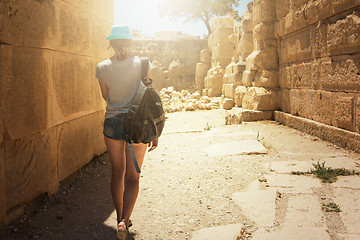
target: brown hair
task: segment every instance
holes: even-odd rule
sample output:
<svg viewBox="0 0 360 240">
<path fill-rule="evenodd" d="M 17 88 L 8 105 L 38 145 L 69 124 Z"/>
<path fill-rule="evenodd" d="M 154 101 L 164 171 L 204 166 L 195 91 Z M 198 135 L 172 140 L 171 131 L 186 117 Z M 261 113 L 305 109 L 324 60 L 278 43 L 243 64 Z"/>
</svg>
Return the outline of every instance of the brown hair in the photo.
<svg viewBox="0 0 360 240">
<path fill-rule="evenodd" d="M 114 50 L 116 59 L 119 61 L 126 59 L 129 55 L 129 51 L 131 46 L 131 40 L 129 39 L 113 39 L 115 40 L 110 40 L 110 45 Z"/>
</svg>

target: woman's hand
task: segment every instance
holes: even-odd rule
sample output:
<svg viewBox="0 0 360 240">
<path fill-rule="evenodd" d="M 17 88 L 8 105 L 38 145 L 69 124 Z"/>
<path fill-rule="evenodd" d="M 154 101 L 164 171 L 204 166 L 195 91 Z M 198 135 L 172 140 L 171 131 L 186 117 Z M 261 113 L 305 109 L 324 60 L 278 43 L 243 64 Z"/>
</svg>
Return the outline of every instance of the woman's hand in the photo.
<svg viewBox="0 0 360 240">
<path fill-rule="evenodd" d="M 148 152 L 152 151 L 157 148 L 158 144 L 158 139 L 155 140 L 150 143 L 148 143 L 148 148 L 149 146 Z"/>
</svg>

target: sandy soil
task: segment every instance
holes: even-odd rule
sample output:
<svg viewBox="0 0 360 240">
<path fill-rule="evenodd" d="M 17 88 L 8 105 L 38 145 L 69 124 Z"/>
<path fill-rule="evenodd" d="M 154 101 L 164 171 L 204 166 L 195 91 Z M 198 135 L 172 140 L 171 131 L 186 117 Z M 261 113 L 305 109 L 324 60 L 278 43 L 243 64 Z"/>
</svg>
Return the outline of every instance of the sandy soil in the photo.
<svg viewBox="0 0 360 240">
<path fill-rule="evenodd" d="M 134 225 L 131 229 L 132 239 L 190 239 L 196 231 L 209 227 L 232 224 L 245 224 L 249 233 L 255 230 L 257 226 L 247 218 L 232 198 L 233 193 L 241 191 L 251 182 L 269 171 L 268 164 L 277 161 L 295 161 L 320 160 L 326 157 L 349 156 L 359 159 L 358 155 L 303 133 L 271 121 L 246 123 L 229 126 L 224 125 L 225 110 L 173 113 L 168 115 L 165 131 L 160 140 L 159 149 L 147 155 L 142 171 L 140 193 L 132 217 Z M 108 155 L 106 153 L 94 159 L 83 169 L 69 179 L 58 193 L 50 196 L 44 195 L 28 206 L 24 216 L 0 231 L 0 239 L 115 239 L 115 216 L 109 188 L 110 170 Z M 204 148 L 215 144 L 238 140 L 253 134 L 268 150 L 267 154 L 224 156 L 207 156 Z"/>
</svg>

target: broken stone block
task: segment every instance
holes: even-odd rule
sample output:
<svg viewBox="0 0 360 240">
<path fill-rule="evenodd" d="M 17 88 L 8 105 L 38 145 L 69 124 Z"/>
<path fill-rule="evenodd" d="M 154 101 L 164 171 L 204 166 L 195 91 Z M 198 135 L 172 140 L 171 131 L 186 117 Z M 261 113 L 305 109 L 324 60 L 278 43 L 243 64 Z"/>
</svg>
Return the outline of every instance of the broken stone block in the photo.
<svg viewBox="0 0 360 240">
<path fill-rule="evenodd" d="M 270 120 L 274 119 L 274 112 L 272 111 L 265 111 L 251 110 L 240 108 L 232 108 L 231 111 L 228 111 L 225 118 L 225 124 L 227 125 L 240 124 L 243 122 L 259 121 L 264 120 Z"/>
<path fill-rule="evenodd" d="M 267 89 L 260 87 L 252 87 L 247 90 L 247 91 L 242 102 L 242 106 L 247 109 L 254 110 L 275 110 L 278 108 L 278 104 L 279 90 L 275 89 Z"/>
<path fill-rule="evenodd" d="M 229 98 L 225 98 L 223 102 L 223 109 L 227 110 L 231 110 L 234 106 L 234 100 Z"/>
<path fill-rule="evenodd" d="M 235 90 L 235 94 L 234 98 L 235 104 L 236 106 L 241 107 L 242 105 L 242 101 L 246 93 L 247 89 L 245 86 L 238 86 Z"/>
<path fill-rule="evenodd" d="M 272 71 L 265 70 L 261 71 L 258 71 L 255 76 L 254 81 L 254 87 L 278 87 L 279 85 L 279 72 L 277 71 Z"/>
<path fill-rule="evenodd" d="M 223 84 L 223 93 L 226 98 L 231 98 L 232 100 L 235 96 L 235 90 L 238 85 L 236 84 Z"/>
<path fill-rule="evenodd" d="M 246 70 L 243 72 L 242 83 L 243 85 L 248 87 L 252 87 L 253 85 L 253 84 L 255 77 L 257 71 L 251 70 Z"/>
</svg>

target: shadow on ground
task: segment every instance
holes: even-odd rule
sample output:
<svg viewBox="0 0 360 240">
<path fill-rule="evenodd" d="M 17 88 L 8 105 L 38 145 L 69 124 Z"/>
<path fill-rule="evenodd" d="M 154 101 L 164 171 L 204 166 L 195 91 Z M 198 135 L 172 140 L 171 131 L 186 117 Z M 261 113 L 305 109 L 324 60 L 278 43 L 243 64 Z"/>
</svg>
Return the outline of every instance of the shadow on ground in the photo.
<svg viewBox="0 0 360 240">
<path fill-rule="evenodd" d="M 114 227 L 116 219 L 113 219 L 114 215 L 111 215 L 114 210 L 109 186 L 110 176 L 111 175 L 110 164 L 106 154 L 95 158 L 83 169 L 75 174 L 63 184 L 60 191 L 53 195 L 42 195 L 26 207 L 24 216 L 12 223 L 4 229 L 0 229 L 0 239 L 86 239 L 116 239 Z"/>
</svg>

